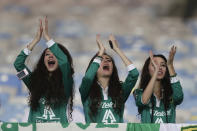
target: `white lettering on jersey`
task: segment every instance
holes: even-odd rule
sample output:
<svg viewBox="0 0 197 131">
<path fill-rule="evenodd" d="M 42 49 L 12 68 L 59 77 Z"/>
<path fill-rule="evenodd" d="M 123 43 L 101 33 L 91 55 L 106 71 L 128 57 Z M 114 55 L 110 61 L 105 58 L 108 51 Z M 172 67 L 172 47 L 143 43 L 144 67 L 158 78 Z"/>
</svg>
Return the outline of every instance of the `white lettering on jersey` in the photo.
<svg viewBox="0 0 197 131">
<path fill-rule="evenodd" d="M 157 109 L 155 112 L 154 110 L 154 114 L 152 115 L 160 117 L 159 116 L 161 117 L 164 116 L 166 116 L 166 112 L 164 111 L 159 112 Z M 167 114 L 168 116 L 171 115 L 171 109 L 167 111 Z M 152 114 L 152 109 L 150 109 L 150 114 Z"/>
<path fill-rule="evenodd" d="M 108 103 L 104 102 L 102 106 L 102 108 L 112 108 L 113 104 L 112 102 Z"/>
</svg>

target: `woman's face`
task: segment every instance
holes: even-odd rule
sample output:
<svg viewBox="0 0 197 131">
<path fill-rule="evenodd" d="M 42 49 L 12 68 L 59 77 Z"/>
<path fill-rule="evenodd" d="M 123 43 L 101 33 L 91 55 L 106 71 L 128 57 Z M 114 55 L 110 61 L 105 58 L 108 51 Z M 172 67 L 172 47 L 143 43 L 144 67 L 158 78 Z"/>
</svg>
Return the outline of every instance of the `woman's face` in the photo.
<svg viewBox="0 0 197 131">
<path fill-rule="evenodd" d="M 159 70 L 157 75 L 157 79 L 160 80 L 164 78 L 166 71 L 166 63 L 163 58 L 159 57 L 155 57 L 153 58 L 155 62 L 155 64 L 159 66 Z M 150 61 L 149 65 L 148 69 L 149 67 L 149 71 L 151 78 L 153 76 L 155 69 L 151 61 Z"/>
<path fill-rule="evenodd" d="M 48 48 L 45 52 L 44 61 L 44 63 L 48 71 L 51 72 L 55 71 L 58 67 L 58 62 L 56 58 L 53 54 Z"/>
<path fill-rule="evenodd" d="M 103 58 L 101 62 L 100 66 L 97 72 L 97 76 L 100 77 L 110 77 L 113 71 L 113 65 L 111 57 L 110 57 L 107 55 L 103 55 L 102 58 Z"/>
</svg>

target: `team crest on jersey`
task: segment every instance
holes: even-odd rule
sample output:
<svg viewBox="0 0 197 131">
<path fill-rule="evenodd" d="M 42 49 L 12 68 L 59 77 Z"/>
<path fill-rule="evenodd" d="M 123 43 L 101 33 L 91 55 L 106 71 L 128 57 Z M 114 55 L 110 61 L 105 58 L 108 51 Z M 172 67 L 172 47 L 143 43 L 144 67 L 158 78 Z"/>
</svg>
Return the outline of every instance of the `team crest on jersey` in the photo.
<svg viewBox="0 0 197 131">
<path fill-rule="evenodd" d="M 157 118 L 155 122 L 156 123 L 163 123 L 163 121 L 161 117 L 159 118 Z"/>
<path fill-rule="evenodd" d="M 115 123 L 116 121 L 116 120 L 113 114 L 110 109 L 107 109 L 105 112 L 102 122 L 105 123 Z"/>
<path fill-rule="evenodd" d="M 42 116 L 43 117 L 36 117 L 37 120 L 35 121 L 39 122 L 43 122 L 50 121 L 48 122 L 53 121 L 59 121 L 60 119 L 61 118 L 57 118 L 54 112 L 50 106 L 46 105 L 44 107 L 44 112 Z M 45 100 L 43 99 L 42 99 L 39 101 L 43 104 L 45 104 Z"/>
</svg>

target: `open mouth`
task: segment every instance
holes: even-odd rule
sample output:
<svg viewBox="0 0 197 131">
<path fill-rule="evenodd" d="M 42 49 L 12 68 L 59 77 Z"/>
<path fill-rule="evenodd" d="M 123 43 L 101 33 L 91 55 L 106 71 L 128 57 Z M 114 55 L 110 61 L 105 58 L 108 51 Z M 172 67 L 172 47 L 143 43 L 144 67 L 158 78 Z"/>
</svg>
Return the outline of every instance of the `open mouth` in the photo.
<svg viewBox="0 0 197 131">
<path fill-rule="evenodd" d="M 160 71 L 159 70 L 158 74 L 161 75 L 164 73 Z"/>
<path fill-rule="evenodd" d="M 55 63 L 55 61 L 48 61 L 48 63 L 49 67 L 53 67 Z"/>
<path fill-rule="evenodd" d="M 103 70 L 109 71 L 109 69 L 110 69 L 108 65 L 104 65 L 106 66 L 103 66 Z"/>
</svg>

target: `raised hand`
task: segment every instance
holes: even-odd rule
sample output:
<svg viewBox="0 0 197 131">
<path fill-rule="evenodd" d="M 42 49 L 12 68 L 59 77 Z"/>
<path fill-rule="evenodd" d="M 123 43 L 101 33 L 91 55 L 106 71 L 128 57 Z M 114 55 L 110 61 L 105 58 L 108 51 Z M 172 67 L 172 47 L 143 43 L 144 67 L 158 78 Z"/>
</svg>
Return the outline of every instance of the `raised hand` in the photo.
<svg viewBox="0 0 197 131">
<path fill-rule="evenodd" d="M 149 51 L 150 61 L 151 59 L 151 64 L 153 65 L 155 73 L 156 71 L 156 74 L 159 70 L 159 66 L 154 60 L 153 52 L 151 51 Z"/>
<path fill-rule="evenodd" d="M 142 95 L 142 101 L 144 104 L 148 104 L 149 101 L 154 91 L 155 84 L 157 77 L 158 72 L 159 70 L 159 66 L 155 60 L 154 61 L 154 56 L 152 51 L 149 51 L 149 53 L 150 61 L 152 65 L 154 68 L 154 72 L 149 82 L 148 83 L 148 84 L 144 91 Z"/>
<path fill-rule="evenodd" d="M 48 29 L 48 20 L 46 15 L 44 22 L 45 20 L 44 25 L 44 32 L 43 30 L 44 34 L 44 38 L 48 41 L 52 38 L 49 36 Z"/>
<path fill-rule="evenodd" d="M 104 54 L 105 50 L 105 49 L 101 41 L 100 40 L 100 34 L 97 34 L 96 37 L 96 42 L 99 48 L 98 56 L 102 56 Z"/>
<path fill-rule="evenodd" d="M 118 43 L 114 36 L 115 35 L 110 34 L 109 39 L 109 41 L 113 42 L 112 43 L 113 49 L 120 57 L 126 66 L 130 66 L 128 65 L 132 64 L 132 60 L 131 62 L 126 56 L 122 50 L 120 50 Z"/>
<path fill-rule="evenodd" d="M 119 48 L 118 43 L 114 36 L 115 35 L 110 34 L 109 38 L 109 42 L 110 40 L 112 42 L 113 50 L 117 52 L 117 51 Z"/>
<path fill-rule="evenodd" d="M 28 46 L 27 44 L 27 48 L 30 50 L 32 50 L 34 47 L 40 40 L 42 36 L 43 29 L 42 25 L 42 21 L 43 20 L 39 19 L 39 25 L 36 35 L 33 40 Z"/>
<path fill-rule="evenodd" d="M 169 53 L 169 57 L 167 61 L 167 65 L 170 75 L 171 76 L 175 76 L 176 74 L 173 63 L 174 61 L 174 55 L 175 57 L 177 47 L 173 45 L 171 48 L 171 49 Z"/>
<path fill-rule="evenodd" d="M 172 66 L 173 65 L 174 57 L 175 56 L 177 47 L 173 45 L 171 48 L 171 49 L 169 53 L 169 57 L 167 63 L 168 66 Z"/>
</svg>

